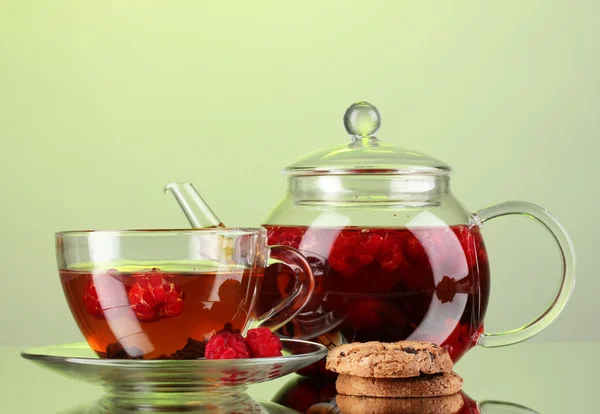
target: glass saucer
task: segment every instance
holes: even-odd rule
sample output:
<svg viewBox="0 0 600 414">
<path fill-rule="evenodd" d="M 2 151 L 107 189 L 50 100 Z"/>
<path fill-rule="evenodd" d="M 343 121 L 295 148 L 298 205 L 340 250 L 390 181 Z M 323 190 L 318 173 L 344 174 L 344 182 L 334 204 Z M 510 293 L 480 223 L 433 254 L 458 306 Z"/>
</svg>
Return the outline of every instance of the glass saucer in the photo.
<svg viewBox="0 0 600 414">
<path fill-rule="evenodd" d="M 307 341 L 292 339 L 282 339 L 284 357 L 225 360 L 135 360 L 101 359 L 96 356 L 87 343 L 76 343 L 27 349 L 21 353 L 22 357 L 64 376 L 105 387 L 106 394 L 102 400 L 104 404 L 123 409 L 167 407 L 179 407 L 186 412 L 210 404 L 220 405 L 219 400 L 234 403 L 250 385 L 275 379 L 299 370 L 323 358 L 327 352 L 327 348 L 323 345 Z"/>
</svg>

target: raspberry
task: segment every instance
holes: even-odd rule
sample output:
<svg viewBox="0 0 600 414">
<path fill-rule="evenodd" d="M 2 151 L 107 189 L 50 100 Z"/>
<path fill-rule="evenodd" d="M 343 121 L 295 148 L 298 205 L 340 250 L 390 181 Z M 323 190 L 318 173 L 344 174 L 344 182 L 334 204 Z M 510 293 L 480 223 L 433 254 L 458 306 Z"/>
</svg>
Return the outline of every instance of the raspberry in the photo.
<svg viewBox="0 0 600 414">
<path fill-rule="evenodd" d="M 447 276 L 444 276 L 441 280 L 436 286 L 435 291 L 437 298 L 443 303 L 452 302 L 457 292 L 457 285 L 455 279 Z"/>
<path fill-rule="evenodd" d="M 381 235 L 370 231 L 363 231 L 359 233 L 353 234 L 349 232 L 342 232 L 334 244 L 331 251 L 329 259 L 332 268 L 346 276 L 351 276 L 360 270 L 362 267 L 367 266 L 376 260 L 384 271 L 391 272 L 405 264 L 405 259 L 402 250 L 402 244 L 400 240 L 392 234 Z"/>
<path fill-rule="evenodd" d="M 311 231 L 304 227 L 273 227 L 268 229 L 268 239 L 269 245 L 285 245 L 290 246 L 305 252 L 311 251 L 317 243 L 317 235 L 315 231 Z"/>
<path fill-rule="evenodd" d="M 357 252 L 360 261 L 362 265 L 367 265 L 374 261 L 376 255 L 380 248 L 383 238 L 380 234 L 371 234 L 366 232 L 361 235 L 358 243 Z"/>
<path fill-rule="evenodd" d="M 404 242 L 404 254 L 407 259 L 413 264 L 417 264 L 426 263 L 428 260 L 427 256 L 421 243 L 417 237 L 412 233 L 408 233 Z"/>
<path fill-rule="evenodd" d="M 250 358 L 250 351 L 243 337 L 238 333 L 233 333 L 228 330 L 221 330 L 212 337 L 207 344 L 205 350 L 205 357 L 208 359 L 235 359 Z"/>
<path fill-rule="evenodd" d="M 270 328 L 257 328 L 249 330 L 245 339 L 246 343 L 250 349 L 252 358 L 272 357 L 281 356 L 282 344 L 279 338 L 271 332 Z"/>
<path fill-rule="evenodd" d="M 380 241 L 379 248 L 377 255 L 377 260 L 380 264 L 382 269 L 389 272 L 396 270 L 406 261 L 403 254 L 401 241 L 392 234 L 386 234 L 384 238 Z"/>
<path fill-rule="evenodd" d="M 342 232 L 335 241 L 329 256 L 330 264 L 333 269 L 339 272 L 344 276 L 353 276 L 363 265 L 371 263 L 373 259 L 367 252 L 361 251 L 360 235 L 354 235 L 348 232 Z"/>
<path fill-rule="evenodd" d="M 89 281 L 86 286 L 84 291 L 83 300 L 84 305 L 87 312 L 93 316 L 97 318 L 104 319 L 104 314 L 100 304 L 96 288 L 92 281 Z"/>
<path fill-rule="evenodd" d="M 117 272 L 111 269 L 107 271 L 94 271 L 86 283 L 83 295 L 83 300 L 84 306 L 87 312 L 95 317 L 103 319 L 109 317 L 108 313 L 113 309 L 125 307 L 129 307 L 129 302 L 127 292 L 122 283 Z M 112 316 L 116 315 L 113 311 Z"/>
<path fill-rule="evenodd" d="M 290 228 L 280 227 L 276 227 L 269 230 L 268 235 L 268 240 L 270 245 L 285 245 L 297 248 L 299 247 L 302 240 L 303 235 L 306 229 L 302 227 L 294 227 Z"/>
<path fill-rule="evenodd" d="M 172 282 L 154 269 L 143 276 L 138 277 L 138 281 L 133 285 L 128 294 L 129 301 L 139 320 L 144 321 L 150 321 L 158 319 L 160 317 L 171 317 L 179 315 L 183 310 L 183 291 L 181 287 Z"/>
</svg>

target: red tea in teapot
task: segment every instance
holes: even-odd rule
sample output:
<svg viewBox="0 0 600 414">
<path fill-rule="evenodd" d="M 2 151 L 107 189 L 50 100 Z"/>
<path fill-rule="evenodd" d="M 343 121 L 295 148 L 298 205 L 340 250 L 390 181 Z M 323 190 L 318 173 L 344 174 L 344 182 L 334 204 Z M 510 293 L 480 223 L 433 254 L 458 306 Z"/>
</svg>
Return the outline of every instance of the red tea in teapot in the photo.
<svg viewBox="0 0 600 414">
<path fill-rule="evenodd" d="M 483 318 L 488 304 L 489 288 L 489 270 L 487 254 L 478 228 L 465 226 L 398 228 L 367 228 L 349 227 L 338 229 L 291 226 L 266 226 L 269 231 L 269 245 L 285 244 L 300 249 L 319 269 L 313 268 L 317 285 L 313 299 L 305 311 L 335 312 L 340 317 L 336 322 L 334 317 L 331 331 L 348 342 L 384 341 L 389 342 L 407 339 L 430 341 L 444 346 L 456 362 L 474 343 L 483 329 Z M 280 265 L 272 265 L 265 274 L 265 284 L 261 296 L 262 301 L 271 302 L 288 289 L 287 283 L 293 280 Z M 293 333 L 293 324 L 287 327 L 286 334 Z"/>
<path fill-rule="evenodd" d="M 207 335 L 223 329 L 226 324 L 231 324 L 231 329 L 242 329 L 247 322 L 255 293 L 259 290 L 263 276 L 263 270 L 248 270 L 236 272 L 164 272 L 156 269 L 143 272 L 59 270 L 60 278 L 69 306 L 80 329 L 93 350 L 101 356 L 110 358 L 181 359 L 195 359 L 203 356 L 204 344 Z"/>
</svg>

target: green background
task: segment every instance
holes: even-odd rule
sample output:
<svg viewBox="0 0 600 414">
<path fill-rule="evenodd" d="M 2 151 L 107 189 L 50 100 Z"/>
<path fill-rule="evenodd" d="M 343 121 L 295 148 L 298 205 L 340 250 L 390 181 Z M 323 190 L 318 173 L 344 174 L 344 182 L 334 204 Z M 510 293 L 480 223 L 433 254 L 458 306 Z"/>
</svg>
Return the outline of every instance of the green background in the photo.
<svg viewBox="0 0 600 414">
<path fill-rule="evenodd" d="M 600 284 L 594 260 L 597 244 L 599 190 L 593 174 L 597 166 L 600 96 L 599 1 L 335 1 L 179 2 L 117 1 L 0 1 L 0 227 L 1 231 L 0 345 L 38 345 L 73 341 L 81 338 L 65 304 L 55 268 L 53 233 L 60 230 L 171 227 L 188 225 L 172 198 L 162 195 L 162 186 L 171 181 L 192 181 L 221 218 L 229 225 L 259 225 L 283 194 L 287 185 L 279 170 L 294 158 L 317 148 L 341 144 L 348 140 L 340 120 L 347 106 L 358 99 L 375 103 L 383 115 L 381 139 L 431 154 L 453 166 L 452 190 L 471 211 L 498 202 L 519 198 L 542 205 L 559 218 L 571 234 L 578 253 L 578 285 L 564 314 L 535 340 L 600 340 L 596 307 Z M 551 299 L 559 277 L 559 257 L 550 236 L 535 221 L 503 217 L 483 227 L 492 265 L 492 298 L 486 322 L 489 331 L 513 328 L 536 316 Z"/>
</svg>

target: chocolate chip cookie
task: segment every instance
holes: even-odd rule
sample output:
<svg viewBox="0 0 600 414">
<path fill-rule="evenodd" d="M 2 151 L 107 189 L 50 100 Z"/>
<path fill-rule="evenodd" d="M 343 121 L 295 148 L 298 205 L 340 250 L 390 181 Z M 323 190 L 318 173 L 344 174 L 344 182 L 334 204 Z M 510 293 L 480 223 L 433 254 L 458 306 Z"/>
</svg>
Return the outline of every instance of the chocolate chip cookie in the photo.
<svg viewBox="0 0 600 414">
<path fill-rule="evenodd" d="M 339 346 L 331 350 L 327 358 L 326 368 L 337 373 L 370 378 L 403 378 L 416 377 L 423 374 L 433 374 L 444 373 L 452 371 L 453 363 L 447 351 L 434 343 L 415 341 L 401 341 L 394 343 L 371 342 L 346 344 Z"/>
</svg>

